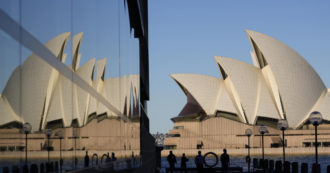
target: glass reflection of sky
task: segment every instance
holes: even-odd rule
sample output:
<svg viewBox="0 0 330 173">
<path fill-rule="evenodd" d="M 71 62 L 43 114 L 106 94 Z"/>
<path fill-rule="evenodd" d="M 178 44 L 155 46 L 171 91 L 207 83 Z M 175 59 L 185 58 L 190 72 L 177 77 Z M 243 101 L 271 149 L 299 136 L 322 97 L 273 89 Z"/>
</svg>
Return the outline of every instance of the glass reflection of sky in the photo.
<svg viewBox="0 0 330 173">
<path fill-rule="evenodd" d="M 80 49 L 81 58 L 80 67 L 94 56 L 97 60 L 107 58 L 107 63 L 106 67 L 105 78 L 122 76 L 126 75 L 139 73 L 139 40 L 134 38 L 134 33 L 130 29 L 127 8 L 124 1 L 111 1 L 103 0 L 99 1 L 77 0 L 69 1 L 65 0 L 51 1 L 45 1 L 39 0 L 30 2 L 26 1 L 21 1 L 21 8 L 18 0 L 12 1 L 0 1 L 0 8 L 9 14 L 13 19 L 17 21 L 40 41 L 44 43 L 58 35 L 64 32 L 71 32 L 71 38 L 68 42 L 64 51 L 67 55 L 66 64 L 71 66 L 72 58 L 72 41 L 71 43 L 72 36 L 80 32 L 84 32 Z M 26 58 L 31 54 L 31 51 L 21 46 L 4 32 L 0 30 L 0 41 L 1 45 L 0 50 L 1 54 L 0 63 L 2 67 L 0 75 L 0 91 L 1 93 L 8 80 L 12 72 L 18 65 L 23 63 Z"/>
</svg>

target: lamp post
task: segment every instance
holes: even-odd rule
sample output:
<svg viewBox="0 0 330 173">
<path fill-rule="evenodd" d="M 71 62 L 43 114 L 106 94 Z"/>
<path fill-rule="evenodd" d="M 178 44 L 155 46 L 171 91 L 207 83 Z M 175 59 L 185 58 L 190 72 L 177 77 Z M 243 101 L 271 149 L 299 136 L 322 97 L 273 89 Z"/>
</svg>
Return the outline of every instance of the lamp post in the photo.
<svg viewBox="0 0 330 173">
<path fill-rule="evenodd" d="M 284 131 L 288 128 L 288 123 L 286 119 L 280 119 L 278 122 L 278 127 L 282 132 L 282 138 L 283 154 L 283 166 L 285 162 L 285 135 Z"/>
<path fill-rule="evenodd" d="M 249 128 L 245 130 L 245 134 L 248 138 L 248 155 L 247 159 L 248 165 L 248 172 L 250 172 L 250 164 L 251 160 L 250 155 L 250 137 L 252 134 L 252 130 Z"/>
<path fill-rule="evenodd" d="M 61 130 L 59 131 L 58 132 L 58 136 L 60 140 L 60 172 L 62 172 L 62 167 L 63 163 L 62 156 L 62 152 L 61 141 L 63 138 L 63 131 Z"/>
<path fill-rule="evenodd" d="M 264 134 L 268 132 L 267 128 L 265 127 L 267 126 L 261 125 L 259 128 L 259 133 L 261 134 L 262 140 L 262 164 L 264 170 Z"/>
<path fill-rule="evenodd" d="M 77 164 L 76 151 L 76 140 L 78 136 L 78 131 L 75 127 L 73 130 L 74 144 L 74 168 L 76 169 Z"/>
<path fill-rule="evenodd" d="M 310 123 L 315 127 L 315 157 L 316 165 L 318 165 L 318 149 L 317 134 L 318 136 L 317 131 L 317 126 L 321 124 L 322 122 L 322 114 L 320 112 L 316 111 L 315 111 L 310 114 L 309 119 Z"/>
<path fill-rule="evenodd" d="M 28 151 L 27 147 L 28 137 L 27 137 L 29 133 L 30 133 L 32 129 L 32 125 L 29 123 L 27 122 L 23 124 L 23 130 L 25 134 L 25 145 L 26 143 L 25 148 L 25 165 L 27 165 L 27 151 Z"/>
<path fill-rule="evenodd" d="M 46 129 L 45 133 L 47 137 L 47 141 L 48 139 L 47 143 L 48 157 L 48 166 L 50 163 L 50 152 L 49 154 L 50 150 L 50 146 L 48 145 L 50 145 L 50 141 L 49 140 L 52 133 L 52 129 L 48 129 L 50 128 Z"/>
</svg>

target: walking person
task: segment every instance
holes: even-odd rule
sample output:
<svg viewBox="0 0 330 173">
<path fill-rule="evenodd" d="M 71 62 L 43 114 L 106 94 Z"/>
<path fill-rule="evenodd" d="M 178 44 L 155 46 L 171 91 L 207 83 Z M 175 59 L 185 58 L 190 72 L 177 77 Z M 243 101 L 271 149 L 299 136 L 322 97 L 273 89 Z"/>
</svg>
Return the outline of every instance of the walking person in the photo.
<svg viewBox="0 0 330 173">
<path fill-rule="evenodd" d="M 168 157 L 167 155 L 167 160 L 170 166 L 170 172 L 173 173 L 175 166 L 176 162 L 177 164 L 176 156 L 174 155 L 172 151 L 170 151 Z"/>
<path fill-rule="evenodd" d="M 183 153 L 181 159 L 181 168 L 183 169 L 185 173 L 187 172 L 187 168 L 186 163 L 187 163 L 189 159 L 185 156 L 185 153 Z"/>
<path fill-rule="evenodd" d="M 230 158 L 228 154 L 227 155 L 227 150 L 225 149 L 223 149 L 223 153 L 220 157 L 221 162 L 222 166 L 223 172 L 226 172 L 224 173 L 228 172 L 229 162 L 230 164 Z"/>
<path fill-rule="evenodd" d="M 88 167 L 89 167 L 89 160 L 88 151 L 86 151 L 86 154 L 84 160 L 84 164 L 85 168 Z"/>
<path fill-rule="evenodd" d="M 205 158 L 201 155 L 201 151 L 198 151 L 198 154 L 195 158 L 195 163 L 198 173 L 202 173 L 203 171 L 203 166 L 205 162 Z"/>
</svg>

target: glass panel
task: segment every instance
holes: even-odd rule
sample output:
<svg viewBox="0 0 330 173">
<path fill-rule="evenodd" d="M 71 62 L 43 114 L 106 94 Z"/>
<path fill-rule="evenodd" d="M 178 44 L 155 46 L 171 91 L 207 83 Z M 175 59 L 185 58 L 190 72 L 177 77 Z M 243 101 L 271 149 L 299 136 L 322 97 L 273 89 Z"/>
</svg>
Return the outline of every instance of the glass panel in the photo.
<svg viewBox="0 0 330 173">
<path fill-rule="evenodd" d="M 23 42 L 19 42 L 10 37 L 5 30 L 0 29 L 0 77 L 0 114 L 1 118 L 0 123 L 0 166 L 8 165 L 12 171 L 12 165 L 16 165 L 21 169 L 25 164 L 26 157 L 29 169 L 33 163 L 38 167 L 46 168 L 49 161 L 55 168 L 66 170 L 79 169 L 85 167 L 87 155 L 89 159 L 89 167 L 98 163 L 103 168 L 123 169 L 140 166 L 140 122 L 139 99 L 140 95 L 139 80 L 139 40 L 134 37 L 134 32 L 130 27 L 129 16 L 126 1 L 119 0 L 115 1 L 102 0 L 98 1 L 80 0 L 66 1 L 68 0 L 48 1 L 37 0 L 32 2 L 22 1 L 0 1 L 0 8 L 28 32 L 34 37 L 36 41 L 30 40 L 26 44 L 41 49 L 34 49 L 26 48 Z M 25 136 L 22 125 L 27 122 L 32 125 L 31 132 Z M 27 38 L 24 31 L 16 34 L 22 38 Z M 13 159 L 4 161 L 3 158 L 10 155 Z M 51 51 L 50 55 L 37 56 Z M 26 150 L 26 139 L 28 146 Z"/>
<path fill-rule="evenodd" d="M 0 161 L 0 167 L 9 165 L 11 166 L 9 170 L 11 170 L 13 166 L 17 167 L 22 164 L 25 154 L 22 150 L 22 148 L 24 152 L 26 147 L 24 137 L 20 130 L 22 127 L 22 123 L 20 115 L 21 111 L 21 92 L 20 77 L 21 73 L 20 70 L 20 66 L 22 61 L 21 50 L 22 50 L 21 45 L 4 31 L 0 30 L 0 77 L 0 113 L 1 117 L 0 122 L 0 155 L 2 158 Z M 20 23 L 19 1 L 16 0 L 12 1 L 0 1 L 0 9 L 2 10 L 16 22 Z"/>
<path fill-rule="evenodd" d="M 125 152 L 125 157 L 139 157 L 140 139 L 139 131 L 140 127 L 139 116 L 139 104 L 137 104 L 139 99 L 139 48 L 138 39 L 134 39 L 134 30 L 130 28 L 128 9 L 127 4 L 123 3 L 120 3 L 120 43 L 119 62 L 121 86 L 120 87 L 122 91 L 120 92 L 121 94 L 120 98 L 122 104 L 121 108 L 123 115 L 127 120 L 123 122 L 125 124 L 125 128 L 122 132 L 122 145 Z"/>
</svg>

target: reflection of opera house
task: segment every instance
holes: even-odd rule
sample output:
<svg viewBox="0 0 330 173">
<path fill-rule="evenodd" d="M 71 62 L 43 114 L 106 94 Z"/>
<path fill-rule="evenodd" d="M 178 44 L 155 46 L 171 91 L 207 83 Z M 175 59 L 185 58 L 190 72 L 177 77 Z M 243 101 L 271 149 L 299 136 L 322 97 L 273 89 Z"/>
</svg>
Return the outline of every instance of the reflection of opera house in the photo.
<svg viewBox="0 0 330 173">
<path fill-rule="evenodd" d="M 133 74 L 124 76 L 105 79 L 106 58 L 96 61 L 94 57 L 84 64 L 80 66 L 80 57 L 79 50 L 83 34 L 82 32 L 72 37 L 72 66 L 69 67 L 72 71 L 86 82 L 98 93 L 115 108 L 112 111 L 105 106 L 93 95 L 74 83 L 73 79 L 69 79 L 64 76 L 38 56 L 33 54 L 28 57 L 23 64 L 19 66 L 14 70 L 5 87 L 0 98 L 0 138 L 1 136 L 0 147 L 1 151 L 6 151 L 23 150 L 25 146 L 25 139 L 21 131 L 23 123 L 28 122 L 32 125 L 32 134 L 29 135 L 29 150 L 40 150 L 45 148 L 46 142 L 44 131 L 47 127 L 53 129 L 53 134 L 50 138 L 58 139 L 57 134 L 58 130 L 64 130 L 64 138 L 62 145 L 63 150 L 73 149 L 73 132 L 77 131 L 77 149 L 117 151 L 115 150 L 140 150 L 139 101 L 139 74 Z M 64 64 L 67 57 L 64 50 L 69 39 L 71 33 L 63 33 L 49 41 L 44 45 Z M 58 150 L 60 140 L 51 140 L 49 144 Z"/>
<path fill-rule="evenodd" d="M 190 74 L 172 74 L 171 77 L 176 81 L 187 97 L 187 102 L 179 115 L 173 118 L 174 128 L 169 131 L 169 137 L 165 139 L 165 147 L 173 149 L 192 149 L 201 148 L 205 149 L 230 148 L 244 148 L 248 141 L 244 133 L 247 128 L 251 128 L 253 132 L 251 140 L 251 147 L 261 147 L 261 138 L 258 131 L 258 127 L 263 124 L 267 126 L 269 131 L 265 137 L 265 147 L 281 147 L 282 139 L 280 131 L 277 127 L 277 121 L 285 118 L 288 122 L 289 128 L 286 132 L 286 147 L 307 147 L 314 146 L 314 127 L 308 123 L 308 118 L 311 112 L 318 111 L 323 114 L 323 123 L 319 128 L 319 146 L 330 147 L 330 128 L 329 124 L 330 116 L 330 95 L 322 80 L 307 61 L 291 48 L 278 40 L 264 34 L 247 30 L 247 34 L 253 48 L 252 55 L 253 65 L 234 59 L 223 57 L 214 57 L 222 77 L 221 79 L 204 75 Z"/>
</svg>

